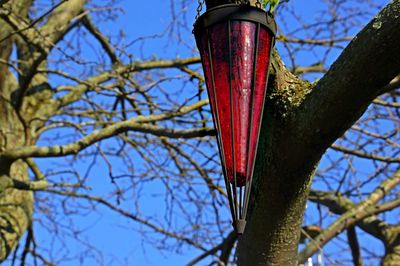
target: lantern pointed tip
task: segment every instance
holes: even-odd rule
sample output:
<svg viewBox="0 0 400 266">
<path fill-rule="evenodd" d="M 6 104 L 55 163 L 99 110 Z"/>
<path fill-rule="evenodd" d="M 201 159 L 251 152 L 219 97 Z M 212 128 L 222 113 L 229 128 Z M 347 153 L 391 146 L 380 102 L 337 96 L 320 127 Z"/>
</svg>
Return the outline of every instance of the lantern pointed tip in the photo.
<svg viewBox="0 0 400 266">
<path fill-rule="evenodd" d="M 236 221 L 236 225 L 235 228 L 238 235 L 242 235 L 244 232 L 246 224 L 246 220 L 242 219 L 240 219 Z"/>
</svg>

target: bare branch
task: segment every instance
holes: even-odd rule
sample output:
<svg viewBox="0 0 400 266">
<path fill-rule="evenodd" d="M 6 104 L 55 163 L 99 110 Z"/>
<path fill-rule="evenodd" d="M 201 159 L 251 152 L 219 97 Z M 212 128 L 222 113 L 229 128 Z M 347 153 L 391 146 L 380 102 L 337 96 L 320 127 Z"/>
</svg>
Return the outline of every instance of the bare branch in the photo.
<svg viewBox="0 0 400 266">
<path fill-rule="evenodd" d="M 116 135 L 123 132 L 131 130 L 134 131 L 159 134 L 163 131 L 170 135 L 174 134 L 174 130 L 162 130 L 158 127 L 154 132 L 154 127 L 142 124 L 144 123 L 160 121 L 185 114 L 197 109 L 209 103 L 208 100 L 204 100 L 190 106 L 180 108 L 179 110 L 158 115 L 141 116 L 129 119 L 129 120 L 119 122 L 100 130 L 93 132 L 76 142 L 67 145 L 43 147 L 29 146 L 18 148 L 14 150 L 6 151 L 0 154 L 0 158 L 6 158 L 14 160 L 32 157 L 55 157 L 64 156 L 72 154 L 76 154 L 82 150 L 95 143 L 102 140 Z M 193 137 L 193 131 L 188 133 Z M 186 134 L 181 132 L 181 136 Z"/>
<path fill-rule="evenodd" d="M 228 247 L 232 248 L 233 245 L 237 238 L 237 236 L 236 232 L 232 231 L 227 237 L 223 239 L 222 243 L 221 243 L 205 252 L 192 260 L 186 265 L 188 266 L 192 266 L 198 263 L 205 258 L 211 255 L 215 255 L 218 251 L 222 251 L 222 253 L 227 252 L 225 249 Z M 223 260 L 222 258 L 221 261 L 225 263 L 226 266 L 227 264 L 226 256 Z"/>
<path fill-rule="evenodd" d="M 110 59 L 113 65 L 119 62 L 118 58 L 111 43 L 109 41 L 107 37 L 103 35 L 99 29 L 93 24 L 89 16 L 90 15 L 87 15 L 83 17 L 82 22 L 85 27 L 100 43 L 102 47 L 106 52 L 110 58 Z"/>
<path fill-rule="evenodd" d="M 331 146 L 332 149 L 338 151 L 348 154 L 350 154 L 361 158 L 370 159 L 383 162 L 390 163 L 398 163 L 400 162 L 400 158 L 386 157 L 380 156 L 375 154 L 363 152 L 361 151 L 334 144 L 334 145 Z"/>
<path fill-rule="evenodd" d="M 356 232 L 355 226 L 350 226 L 347 230 L 347 234 L 348 240 L 352 255 L 353 259 L 354 266 L 362 266 L 364 265 L 360 252 L 360 248 Z"/>
<path fill-rule="evenodd" d="M 400 7 L 400 1 L 392 1 L 357 35 L 322 79 L 317 84 L 300 108 L 294 120 L 295 128 L 293 132 L 306 131 L 307 136 L 304 140 L 303 145 L 312 152 L 311 156 L 317 158 L 339 137 L 363 114 L 369 104 L 381 93 L 381 89 L 392 81 L 400 71 L 400 55 L 397 44 L 400 40 L 400 21 L 397 17 Z M 319 152 L 314 151 L 316 146 L 321 148 Z M 309 156 L 302 154 L 301 156 Z"/>
<path fill-rule="evenodd" d="M 155 231 L 164 235 L 184 242 L 203 251 L 207 251 L 201 244 L 195 242 L 191 239 L 188 238 L 183 235 L 180 235 L 176 233 L 168 231 L 154 224 L 149 221 L 143 219 L 126 211 L 105 200 L 104 198 L 85 194 L 81 194 L 73 192 L 63 191 L 50 190 L 46 190 L 46 192 L 77 198 L 80 198 L 95 202 L 103 205 L 127 218 L 131 219 L 140 223 Z"/>
<path fill-rule="evenodd" d="M 356 223 L 368 217 L 394 208 L 400 205 L 400 199 L 388 202 L 381 205 L 375 206 L 376 203 L 380 200 L 391 190 L 400 183 L 400 171 L 398 171 L 380 184 L 371 194 L 355 207 L 350 209 L 321 233 L 320 235 L 315 238 L 315 243 L 311 242 L 299 253 L 299 261 L 303 263 L 330 240 L 339 233 Z"/>
<path fill-rule="evenodd" d="M 132 73 L 137 72 L 153 69 L 176 68 L 193 64 L 196 64 L 200 62 L 200 59 L 196 57 L 197 58 L 178 59 L 174 60 L 154 61 L 137 62 L 127 65 L 118 66 L 111 71 L 102 73 L 91 77 L 86 80 L 83 84 L 80 84 L 74 87 L 69 87 L 70 93 L 69 93 L 61 98 L 57 99 L 53 106 L 57 110 L 61 107 L 67 105 L 80 99 L 83 93 L 94 90 L 102 83 L 106 82 L 120 75 L 128 75 Z"/>
<path fill-rule="evenodd" d="M 328 46 L 333 47 L 337 45 L 337 43 L 345 42 L 349 42 L 354 38 L 350 37 L 346 37 L 337 39 L 323 39 L 319 40 L 315 39 L 310 39 L 290 38 L 283 35 L 278 35 L 277 38 L 278 41 L 291 43 L 295 43 L 304 45 L 305 44 L 323 46 Z"/>
</svg>

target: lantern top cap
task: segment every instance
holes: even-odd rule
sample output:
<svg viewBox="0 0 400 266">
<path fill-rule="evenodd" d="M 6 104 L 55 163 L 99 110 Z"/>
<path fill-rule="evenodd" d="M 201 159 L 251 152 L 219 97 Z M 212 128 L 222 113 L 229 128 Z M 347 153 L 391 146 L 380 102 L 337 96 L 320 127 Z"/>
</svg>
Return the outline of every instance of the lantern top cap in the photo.
<svg viewBox="0 0 400 266">
<path fill-rule="evenodd" d="M 209 9 L 197 19 L 194 25 L 194 31 L 195 35 L 203 31 L 207 28 L 215 24 L 225 21 L 229 20 L 240 21 L 248 21 L 258 23 L 266 27 L 275 35 L 277 30 L 277 26 L 272 14 L 261 9 L 257 7 L 251 6 L 247 4 L 227 4 L 223 5 L 220 5 Z"/>
</svg>

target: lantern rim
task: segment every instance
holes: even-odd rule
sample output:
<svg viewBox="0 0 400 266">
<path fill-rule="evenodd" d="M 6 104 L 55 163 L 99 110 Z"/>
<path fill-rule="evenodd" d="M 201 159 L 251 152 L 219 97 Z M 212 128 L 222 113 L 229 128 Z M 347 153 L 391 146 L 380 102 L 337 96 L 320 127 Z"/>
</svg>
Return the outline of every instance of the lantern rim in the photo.
<svg viewBox="0 0 400 266">
<path fill-rule="evenodd" d="M 261 9 L 257 7 L 252 6 L 245 4 L 224 4 L 209 9 L 203 14 L 195 21 L 194 26 L 193 33 L 196 35 L 202 32 L 212 25 L 222 22 L 231 20 L 236 21 L 247 21 L 252 22 L 259 23 L 269 29 L 274 36 L 276 35 L 277 27 L 276 23 L 272 14 Z"/>
</svg>

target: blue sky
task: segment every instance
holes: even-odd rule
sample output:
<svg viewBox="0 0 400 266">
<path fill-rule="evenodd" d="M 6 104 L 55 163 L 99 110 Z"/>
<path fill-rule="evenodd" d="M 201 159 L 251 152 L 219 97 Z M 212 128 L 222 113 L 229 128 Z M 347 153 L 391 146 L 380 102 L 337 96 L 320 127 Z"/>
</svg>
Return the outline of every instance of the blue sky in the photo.
<svg viewBox="0 0 400 266">
<path fill-rule="evenodd" d="M 124 12 L 117 12 L 118 16 L 113 20 L 99 22 L 99 26 L 105 34 L 111 36 L 112 42 L 120 42 L 129 43 L 144 36 L 161 36 L 136 42 L 126 50 L 132 55 L 132 59 L 167 58 L 183 57 L 197 54 L 194 45 L 194 39 L 190 32 L 195 15 L 196 1 L 191 1 L 189 5 L 182 10 L 177 2 L 173 8 L 169 0 L 139 1 L 119 0 L 116 5 Z M 65 227 L 72 226 L 68 221 L 72 220 L 87 232 L 87 237 L 83 240 L 94 244 L 105 252 L 104 261 L 100 261 L 90 255 L 82 254 L 83 265 L 183 265 L 198 255 L 199 252 L 189 248 L 182 248 L 178 253 L 166 251 L 161 251 L 149 244 L 141 240 L 141 227 L 135 222 L 120 218 L 120 216 L 103 207 L 99 207 L 96 212 L 89 212 L 85 215 L 72 215 L 62 221 Z M 290 0 L 289 3 L 306 21 L 314 16 L 320 16 L 323 12 L 323 6 L 316 0 L 305 1 L 295 0 Z M 161 210 L 165 207 L 163 201 L 156 205 L 154 203 L 155 194 L 162 192 L 162 184 L 153 184 L 151 188 L 144 186 L 143 190 L 142 209 Z M 96 170 L 91 173 L 99 176 L 90 183 L 97 192 L 106 191 L 111 182 L 106 178 L 101 178 L 108 170 L 104 162 L 99 159 L 96 163 Z M 48 233 L 41 226 L 36 233 L 37 241 L 54 250 L 63 254 L 64 243 L 53 243 Z M 312 64 L 319 60 L 321 55 L 304 52 L 300 54 L 298 62 L 307 65 Z M 186 24 L 180 26 L 176 23 L 171 24 L 172 7 L 177 17 L 187 19 Z M 67 238 L 66 244 L 72 249 L 73 253 L 79 254 L 82 247 Z M 89 159 L 74 163 L 84 174 L 90 163 Z M 58 161 L 48 161 L 41 158 L 40 163 L 44 168 L 53 169 Z M 338 50 L 333 49 L 328 56 L 327 64 L 331 63 L 339 54 Z M 88 50 L 84 55 L 87 59 L 97 60 L 100 55 Z M 293 24 L 298 22 L 283 19 L 278 13 L 278 21 L 284 20 L 288 27 L 296 28 Z M 77 265 L 77 260 L 73 259 L 71 261 L 65 260 L 60 266 Z M 287 59 L 282 45 L 278 44 L 278 49 L 282 51 L 283 59 Z M 40 197 L 44 200 L 48 197 L 56 197 L 50 194 L 42 193 Z M 53 80 L 55 85 L 64 81 L 58 80 Z M 115 168 L 124 167 L 124 164 L 115 165 Z M 119 34 L 120 30 L 124 31 L 124 38 Z M 146 198 L 150 200 L 151 204 L 146 204 Z M 130 195 L 133 202 L 136 195 Z M 99 1 L 103 5 L 107 1 Z M 316 77 L 310 75 L 310 80 Z M 303 33 L 297 34 L 300 38 Z M 171 86 L 176 85 L 171 81 Z"/>
</svg>

